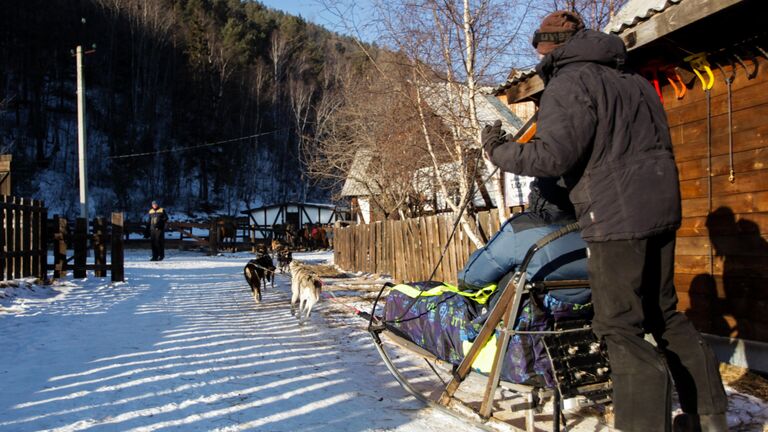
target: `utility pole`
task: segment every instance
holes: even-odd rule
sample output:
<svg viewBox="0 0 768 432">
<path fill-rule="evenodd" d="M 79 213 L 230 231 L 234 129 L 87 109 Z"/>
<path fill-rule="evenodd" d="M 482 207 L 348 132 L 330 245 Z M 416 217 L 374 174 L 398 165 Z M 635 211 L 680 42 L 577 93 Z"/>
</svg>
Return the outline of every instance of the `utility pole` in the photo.
<svg viewBox="0 0 768 432">
<path fill-rule="evenodd" d="M 78 113 L 77 117 L 78 123 L 78 150 L 79 172 L 80 218 L 88 219 L 87 179 L 87 162 L 86 129 L 85 96 L 85 88 L 83 72 L 83 53 L 82 46 L 78 45 L 76 49 L 77 89 L 77 105 Z"/>
</svg>

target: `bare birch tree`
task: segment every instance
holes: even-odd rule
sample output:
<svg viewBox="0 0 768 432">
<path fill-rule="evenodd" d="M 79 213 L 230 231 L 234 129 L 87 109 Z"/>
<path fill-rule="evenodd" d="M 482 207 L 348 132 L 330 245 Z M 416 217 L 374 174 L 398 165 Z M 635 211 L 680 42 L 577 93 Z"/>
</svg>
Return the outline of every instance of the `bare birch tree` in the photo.
<svg viewBox="0 0 768 432">
<path fill-rule="evenodd" d="M 310 174 L 314 177 L 336 185 L 335 189 L 339 190 L 345 181 L 355 182 L 362 195 L 370 197 L 372 204 L 388 218 L 413 216 L 412 211 L 420 212 L 419 202 L 423 202 L 414 187 L 414 166 L 427 166 L 429 155 L 423 145 L 421 128 L 422 124 L 411 105 L 412 99 L 403 97 L 409 90 L 409 82 L 405 79 L 394 82 L 381 79 L 377 72 L 356 73 L 348 71 L 342 87 L 341 98 L 325 97 L 317 104 L 318 109 L 324 110 L 324 115 L 319 114 L 312 150 L 303 152 L 304 160 Z M 383 62 L 380 66 L 392 76 L 404 74 L 402 66 Z M 442 127 L 438 121 L 427 119 L 426 123 L 431 136 L 440 133 L 430 129 Z M 399 85 L 397 89 L 392 88 L 392 84 Z"/>
<path fill-rule="evenodd" d="M 481 122 L 478 116 L 477 102 L 482 84 L 497 83 L 507 74 L 521 39 L 529 40 L 528 29 L 523 23 L 530 18 L 531 6 L 529 1 L 451 0 L 411 0 L 393 1 L 375 0 L 374 5 L 377 27 L 382 36 L 381 41 L 402 56 L 408 64 L 413 91 L 406 95 L 412 98 L 410 106 L 418 114 L 423 144 L 430 156 L 429 160 L 436 184 L 450 209 L 461 217 L 463 231 L 477 247 L 482 246 L 482 240 L 474 234 L 473 221 L 463 209 L 474 196 L 475 168 L 479 152 Z M 452 163 L 457 167 L 451 179 L 444 178 L 440 154 L 448 154 Z M 435 135 L 435 128 L 428 127 L 428 120 L 435 113 L 450 133 Z M 496 202 L 504 217 L 504 202 L 500 176 L 496 175 Z M 349 13 L 349 6 L 339 6 L 337 2 L 326 7 L 341 19 Z M 357 24 L 347 22 L 348 29 L 357 30 Z M 452 193 L 450 180 L 458 190 L 458 194 Z M 393 80 L 382 72 L 382 80 Z M 383 68 L 377 64 L 376 69 L 381 73 Z M 371 62 L 378 62 L 369 54 Z"/>
</svg>

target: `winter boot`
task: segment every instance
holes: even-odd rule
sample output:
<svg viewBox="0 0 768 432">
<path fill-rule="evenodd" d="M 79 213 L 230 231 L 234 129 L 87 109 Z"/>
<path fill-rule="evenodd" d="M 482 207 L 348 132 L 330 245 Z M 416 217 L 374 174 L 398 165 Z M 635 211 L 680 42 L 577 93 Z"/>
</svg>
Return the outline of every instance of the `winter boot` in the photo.
<svg viewBox="0 0 768 432">
<path fill-rule="evenodd" d="M 673 423 L 673 432 L 728 432 L 727 422 L 727 418 L 725 414 L 699 415 L 683 413 L 675 417 Z"/>
</svg>

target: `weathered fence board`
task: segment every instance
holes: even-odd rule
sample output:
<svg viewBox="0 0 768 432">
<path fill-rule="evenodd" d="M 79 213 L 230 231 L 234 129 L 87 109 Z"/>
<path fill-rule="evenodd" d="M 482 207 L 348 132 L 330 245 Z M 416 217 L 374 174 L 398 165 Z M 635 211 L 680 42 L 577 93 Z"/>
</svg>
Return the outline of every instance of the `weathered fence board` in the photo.
<svg viewBox="0 0 768 432">
<path fill-rule="evenodd" d="M 111 218 L 112 229 L 111 248 L 112 261 L 111 278 L 112 282 L 124 281 L 124 259 L 123 236 L 123 226 L 124 220 L 123 213 L 112 213 Z"/>
<path fill-rule="evenodd" d="M 349 270 L 388 274 L 398 281 L 428 280 L 435 270 L 434 279 L 452 283 L 456 282 L 458 271 L 463 267 L 471 253 L 475 250 L 475 246 L 459 225 L 450 243 L 447 243 L 455 221 L 453 214 L 438 215 L 399 221 L 385 221 L 334 229 L 335 247 L 334 255 L 337 265 Z M 482 212 L 477 216 L 478 226 L 474 227 L 474 233 L 479 235 L 480 228 L 488 238 L 499 229 L 500 224 L 498 212 Z"/>
</svg>

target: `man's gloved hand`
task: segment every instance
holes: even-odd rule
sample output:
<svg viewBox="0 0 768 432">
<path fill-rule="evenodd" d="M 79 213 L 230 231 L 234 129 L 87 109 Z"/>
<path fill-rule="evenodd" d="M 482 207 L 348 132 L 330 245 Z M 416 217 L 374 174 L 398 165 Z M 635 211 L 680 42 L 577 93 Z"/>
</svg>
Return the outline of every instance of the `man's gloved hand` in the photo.
<svg viewBox="0 0 768 432">
<path fill-rule="evenodd" d="M 497 120 L 491 125 L 486 125 L 481 132 L 481 140 L 486 158 L 491 159 L 492 154 L 494 149 L 506 141 L 506 132 L 501 127 L 501 120 Z"/>
</svg>

